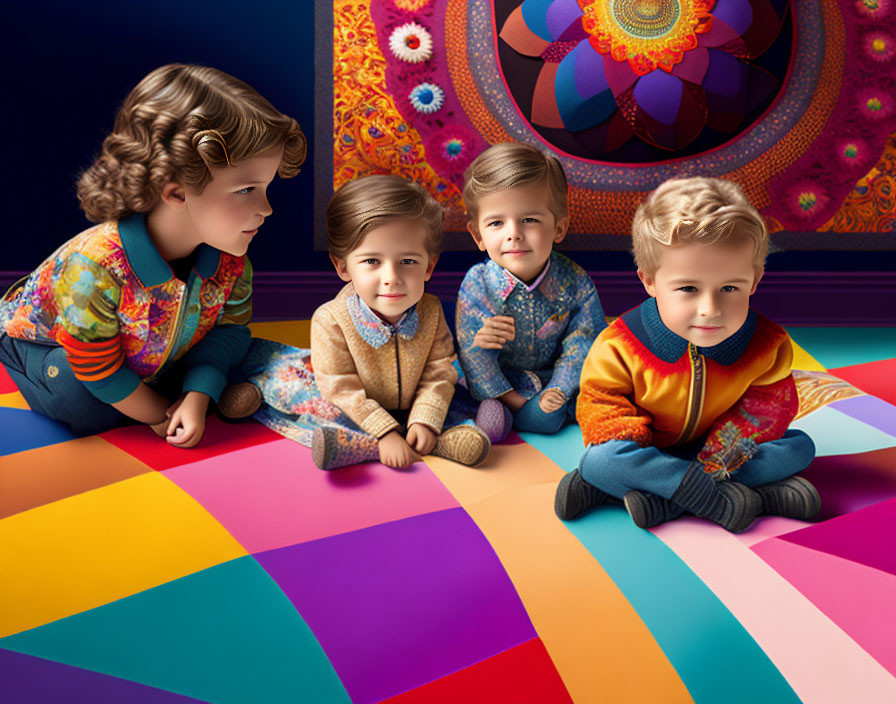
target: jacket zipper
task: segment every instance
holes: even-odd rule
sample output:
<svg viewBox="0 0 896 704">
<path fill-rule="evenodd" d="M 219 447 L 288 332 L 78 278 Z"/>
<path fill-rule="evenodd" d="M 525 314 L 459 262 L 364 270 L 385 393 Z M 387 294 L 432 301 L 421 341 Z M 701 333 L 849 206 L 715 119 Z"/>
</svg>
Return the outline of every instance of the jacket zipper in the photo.
<svg viewBox="0 0 896 704">
<path fill-rule="evenodd" d="M 674 444 L 686 443 L 690 440 L 699 419 L 702 414 L 705 392 L 705 364 L 703 356 L 699 354 L 696 346 L 689 342 L 688 348 L 689 361 L 691 370 L 691 380 L 686 422 L 681 433 Z"/>
<path fill-rule="evenodd" d="M 395 342 L 396 359 L 397 377 L 398 397 L 398 401 L 397 405 L 400 410 L 401 408 L 402 393 L 401 388 L 401 373 L 399 349 L 398 338 L 397 332 L 394 336 Z"/>
<path fill-rule="evenodd" d="M 182 319 L 182 314 L 188 298 L 186 285 L 185 284 L 178 307 L 174 327 L 174 334 L 169 339 L 161 362 L 156 371 L 143 381 L 150 383 L 154 381 L 163 369 L 169 358 L 172 350 L 174 346 L 179 339 L 181 333 Z"/>
</svg>

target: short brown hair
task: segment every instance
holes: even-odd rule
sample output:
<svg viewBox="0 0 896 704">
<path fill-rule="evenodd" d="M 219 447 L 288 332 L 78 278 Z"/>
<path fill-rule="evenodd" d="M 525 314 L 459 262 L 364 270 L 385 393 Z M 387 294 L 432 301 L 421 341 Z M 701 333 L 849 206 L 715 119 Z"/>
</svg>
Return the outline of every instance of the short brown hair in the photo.
<svg viewBox="0 0 896 704">
<path fill-rule="evenodd" d="M 468 217 L 476 226 L 478 215 L 478 203 L 482 196 L 531 183 L 542 182 L 547 185 L 549 192 L 549 207 L 557 222 L 568 215 L 567 199 L 568 185 L 563 168 L 558 159 L 528 144 L 515 142 L 506 142 L 493 145 L 481 153 L 466 170 L 463 197 Z"/>
<path fill-rule="evenodd" d="M 667 180 L 654 190 L 638 208 L 634 216 L 632 226 L 633 252 L 637 268 L 651 276 L 655 275 L 663 247 L 695 242 L 707 244 L 746 240 L 753 242 L 753 264 L 757 274 L 762 274 L 768 251 L 768 234 L 765 222 L 736 183 L 720 179 L 700 177 Z"/>
<path fill-rule="evenodd" d="M 285 150 L 277 173 L 283 178 L 295 177 L 306 156 L 306 140 L 296 121 L 278 111 L 249 85 L 214 68 L 171 63 L 152 71 L 130 92 L 116 116 L 112 133 L 105 138 L 100 155 L 78 180 L 77 195 L 89 220 L 96 222 L 120 218 L 132 212 L 148 212 L 158 203 L 164 184 L 173 181 L 200 193 L 211 179 L 210 169 L 229 166 L 282 145 Z"/>
<path fill-rule="evenodd" d="M 327 207 L 326 226 L 330 256 L 342 259 L 359 246 L 368 232 L 395 220 L 420 220 L 426 229 L 426 248 L 431 256 L 438 255 L 441 249 L 443 209 L 427 190 L 418 184 L 393 175 L 369 175 L 345 183 L 332 197 Z"/>
</svg>

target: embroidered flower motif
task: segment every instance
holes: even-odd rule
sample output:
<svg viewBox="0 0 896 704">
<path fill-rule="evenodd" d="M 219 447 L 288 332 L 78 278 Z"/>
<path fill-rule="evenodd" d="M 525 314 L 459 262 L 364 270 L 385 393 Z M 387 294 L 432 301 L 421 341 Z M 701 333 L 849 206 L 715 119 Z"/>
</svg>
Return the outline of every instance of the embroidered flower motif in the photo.
<svg viewBox="0 0 896 704">
<path fill-rule="evenodd" d="M 854 168 L 861 165 L 868 152 L 867 144 L 863 139 L 857 138 L 847 138 L 839 141 L 836 145 L 836 154 L 840 162 L 845 166 L 849 168 Z"/>
<path fill-rule="evenodd" d="M 859 104 L 862 111 L 866 116 L 876 120 L 886 118 L 891 114 L 893 107 L 893 103 L 892 99 L 886 92 L 879 89 L 871 89 L 861 93 L 859 97 Z"/>
<path fill-rule="evenodd" d="M 419 63 L 429 60 L 432 56 L 433 41 L 431 35 L 427 29 L 414 22 L 409 22 L 396 28 L 391 34 L 389 41 L 389 47 L 395 57 L 408 63 Z"/>
<path fill-rule="evenodd" d="M 804 218 L 810 218 L 814 216 L 825 207 L 829 199 L 826 190 L 808 179 L 796 184 L 789 190 L 788 201 L 792 212 Z"/>
<path fill-rule="evenodd" d="M 444 91 L 438 86 L 434 84 L 425 82 L 419 84 L 412 89 L 409 95 L 409 99 L 414 109 L 421 113 L 427 114 L 435 112 L 441 108 L 444 102 Z"/>
<path fill-rule="evenodd" d="M 868 56 L 874 60 L 881 63 L 888 61 L 894 56 L 894 44 L 893 40 L 888 34 L 881 32 L 874 32 L 865 38 L 863 43 Z"/>
</svg>

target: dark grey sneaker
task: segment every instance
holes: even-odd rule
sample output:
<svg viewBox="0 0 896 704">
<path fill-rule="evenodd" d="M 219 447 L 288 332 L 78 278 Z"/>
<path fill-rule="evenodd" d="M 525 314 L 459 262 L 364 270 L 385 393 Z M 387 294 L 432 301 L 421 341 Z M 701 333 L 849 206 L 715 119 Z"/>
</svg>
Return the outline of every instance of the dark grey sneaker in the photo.
<svg viewBox="0 0 896 704">
<path fill-rule="evenodd" d="M 560 482 L 557 489 L 554 506 L 556 515 L 563 520 L 571 520 L 581 515 L 594 507 L 605 504 L 619 503 L 618 499 L 587 483 L 576 469 L 566 474 Z"/>
<path fill-rule="evenodd" d="M 729 480 L 716 481 L 705 472 L 700 462 L 694 462 L 687 471 L 681 483 L 670 500 L 696 516 L 709 519 L 734 533 L 742 532 L 749 527 L 762 510 L 762 500 L 757 492 L 742 484 Z"/>
<path fill-rule="evenodd" d="M 650 493 L 637 490 L 631 490 L 624 496 L 624 505 L 633 521 L 639 528 L 646 529 L 656 526 L 679 517 L 684 511 L 684 509 L 666 498 Z"/>
<path fill-rule="evenodd" d="M 809 520 L 817 515 L 821 506 L 821 499 L 815 487 L 803 477 L 793 476 L 778 482 L 754 488 L 762 500 L 762 513 L 766 515 L 772 515 L 804 520 Z"/>
</svg>

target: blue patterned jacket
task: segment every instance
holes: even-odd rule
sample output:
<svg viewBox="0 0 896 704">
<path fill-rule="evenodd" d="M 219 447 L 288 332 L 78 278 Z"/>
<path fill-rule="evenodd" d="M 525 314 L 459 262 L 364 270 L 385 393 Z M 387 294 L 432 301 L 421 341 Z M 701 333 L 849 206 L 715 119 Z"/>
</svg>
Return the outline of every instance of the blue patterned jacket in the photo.
<svg viewBox="0 0 896 704">
<path fill-rule="evenodd" d="M 580 267 L 555 250 L 550 257 L 547 271 L 531 290 L 522 282 L 492 260 L 473 266 L 466 274 L 458 294 L 456 326 L 459 349 L 459 360 L 467 380 L 468 389 L 477 400 L 497 397 L 513 389 L 530 399 L 542 388 L 557 388 L 570 399 L 577 393 L 582 365 L 591 345 L 606 323 L 598 295 L 590 276 Z M 486 318 L 498 315 L 513 316 L 515 323 L 515 338 L 499 350 L 485 350 L 473 345 L 474 337 Z M 534 372 L 541 381 L 534 389 L 524 382 L 526 372 Z"/>
</svg>

